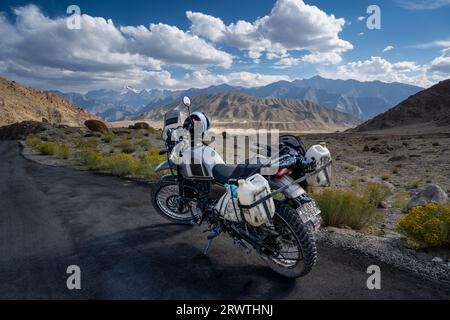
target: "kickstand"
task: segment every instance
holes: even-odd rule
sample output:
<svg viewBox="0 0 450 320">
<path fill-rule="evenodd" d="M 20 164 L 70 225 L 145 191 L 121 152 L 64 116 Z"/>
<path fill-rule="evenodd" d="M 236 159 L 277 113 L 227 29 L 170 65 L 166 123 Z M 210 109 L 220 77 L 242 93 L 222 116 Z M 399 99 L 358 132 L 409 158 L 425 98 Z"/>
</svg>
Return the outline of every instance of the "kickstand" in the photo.
<svg viewBox="0 0 450 320">
<path fill-rule="evenodd" d="M 204 250 L 204 255 L 208 255 L 208 254 L 212 241 L 221 234 L 222 230 L 220 226 L 219 225 L 215 225 L 208 231 L 211 231 L 211 233 L 207 236 L 208 242 Z"/>
<path fill-rule="evenodd" d="M 208 255 L 208 254 L 212 241 L 215 239 L 213 238 L 210 239 L 209 238 L 206 246 L 204 250 L 204 255 Z"/>
</svg>

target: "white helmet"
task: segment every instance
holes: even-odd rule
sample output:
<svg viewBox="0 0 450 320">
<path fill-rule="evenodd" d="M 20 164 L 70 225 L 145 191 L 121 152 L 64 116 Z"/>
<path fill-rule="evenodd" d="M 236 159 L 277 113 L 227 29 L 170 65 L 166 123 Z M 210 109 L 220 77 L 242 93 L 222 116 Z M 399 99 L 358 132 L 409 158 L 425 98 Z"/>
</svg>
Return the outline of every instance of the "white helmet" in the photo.
<svg viewBox="0 0 450 320">
<path fill-rule="evenodd" d="M 187 129 L 192 135 L 194 132 L 194 128 L 199 129 L 200 127 L 201 132 L 199 132 L 203 135 L 206 131 L 207 132 L 210 126 L 210 122 L 206 115 L 202 112 L 193 112 L 184 122 L 183 128 Z"/>
</svg>

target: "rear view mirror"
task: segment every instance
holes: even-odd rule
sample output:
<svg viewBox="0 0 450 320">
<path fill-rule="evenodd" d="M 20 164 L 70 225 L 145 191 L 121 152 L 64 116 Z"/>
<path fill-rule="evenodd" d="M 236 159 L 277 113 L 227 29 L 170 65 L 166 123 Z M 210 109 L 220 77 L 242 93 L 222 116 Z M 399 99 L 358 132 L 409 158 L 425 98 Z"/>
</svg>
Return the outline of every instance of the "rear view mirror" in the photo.
<svg viewBox="0 0 450 320">
<path fill-rule="evenodd" d="M 190 107 L 191 105 L 191 101 L 189 97 L 185 96 L 183 99 L 183 103 L 186 107 Z"/>
</svg>

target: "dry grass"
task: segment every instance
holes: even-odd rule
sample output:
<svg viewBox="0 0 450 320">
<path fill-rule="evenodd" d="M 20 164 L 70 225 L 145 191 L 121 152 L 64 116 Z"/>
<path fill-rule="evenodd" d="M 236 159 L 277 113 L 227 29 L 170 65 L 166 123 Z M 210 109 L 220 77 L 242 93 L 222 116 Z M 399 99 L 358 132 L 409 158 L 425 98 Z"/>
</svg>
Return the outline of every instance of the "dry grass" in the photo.
<svg viewBox="0 0 450 320">
<path fill-rule="evenodd" d="M 314 196 L 322 211 L 323 224 L 326 226 L 343 227 L 347 227 L 358 230 L 371 226 L 377 219 L 376 208 L 369 203 L 361 196 L 352 191 L 339 190 L 326 190 Z"/>
<path fill-rule="evenodd" d="M 422 184 L 421 179 L 417 178 L 413 180 L 408 184 L 407 188 L 408 187 L 410 189 L 416 189 L 420 188 L 421 184 Z"/>
<path fill-rule="evenodd" d="M 103 158 L 103 169 L 110 171 L 113 175 L 124 176 L 134 174 L 139 170 L 140 166 L 140 160 L 128 154 L 122 153 L 120 154 L 114 155 L 110 157 Z"/>
<path fill-rule="evenodd" d="M 70 155 L 70 149 L 68 145 L 60 143 L 52 142 L 44 142 L 39 136 L 29 135 L 26 140 L 26 144 L 33 148 L 33 149 L 38 151 L 44 155 L 55 155 L 59 157 L 64 159 L 68 159 Z"/>
<path fill-rule="evenodd" d="M 404 211 L 406 210 L 407 205 L 409 202 L 411 198 L 409 193 L 407 192 L 398 192 L 394 197 L 394 206 Z"/>
<path fill-rule="evenodd" d="M 87 167 L 88 169 L 93 170 L 98 170 L 103 168 L 105 158 L 98 152 L 92 149 L 87 149 L 80 152 L 78 158 L 81 164 Z"/>
<path fill-rule="evenodd" d="M 102 141 L 105 143 L 110 143 L 112 142 L 114 138 L 114 134 L 112 133 L 108 133 L 110 134 L 106 134 L 102 137 Z"/>
<path fill-rule="evenodd" d="M 26 140 L 26 144 L 33 148 L 35 148 L 40 144 L 42 143 L 42 139 L 40 137 L 33 135 L 29 135 Z"/>
<path fill-rule="evenodd" d="M 141 165 L 138 174 L 144 178 L 149 179 L 151 180 L 156 179 L 161 176 L 165 172 L 155 173 L 154 171 L 155 167 L 160 163 L 166 160 L 167 159 L 166 155 L 159 155 L 159 151 L 155 149 L 150 149 L 146 156 L 141 159 Z"/>
<path fill-rule="evenodd" d="M 383 184 L 369 183 L 364 187 L 360 186 L 352 190 L 328 189 L 314 195 L 322 211 L 322 218 L 325 226 L 343 227 L 347 227 L 358 230 L 372 226 L 381 218 L 376 209 L 380 203 L 386 199 L 390 194 L 389 188 Z"/>
<path fill-rule="evenodd" d="M 136 150 L 136 148 L 133 142 L 133 140 L 129 139 L 122 139 L 117 145 L 117 146 L 123 153 L 130 154 L 135 152 Z"/>
</svg>

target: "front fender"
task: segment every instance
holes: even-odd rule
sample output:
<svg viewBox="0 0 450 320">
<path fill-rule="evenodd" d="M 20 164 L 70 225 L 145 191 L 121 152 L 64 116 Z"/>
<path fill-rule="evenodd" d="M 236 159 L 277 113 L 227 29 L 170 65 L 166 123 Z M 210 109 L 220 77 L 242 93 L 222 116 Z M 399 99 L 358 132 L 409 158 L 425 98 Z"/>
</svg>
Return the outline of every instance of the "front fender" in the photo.
<svg viewBox="0 0 450 320">
<path fill-rule="evenodd" d="M 160 177 L 160 180 L 162 181 L 169 182 L 173 182 L 178 180 L 176 179 L 178 179 L 176 175 L 167 175 Z"/>
<path fill-rule="evenodd" d="M 169 160 L 167 160 L 161 163 L 156 167 L 154 171 L 157 172 L 159 172 L 165 170 L 171 170 L 169 169 L 176 170 L 176 165 L 175 165 Z"/>
</svg>

